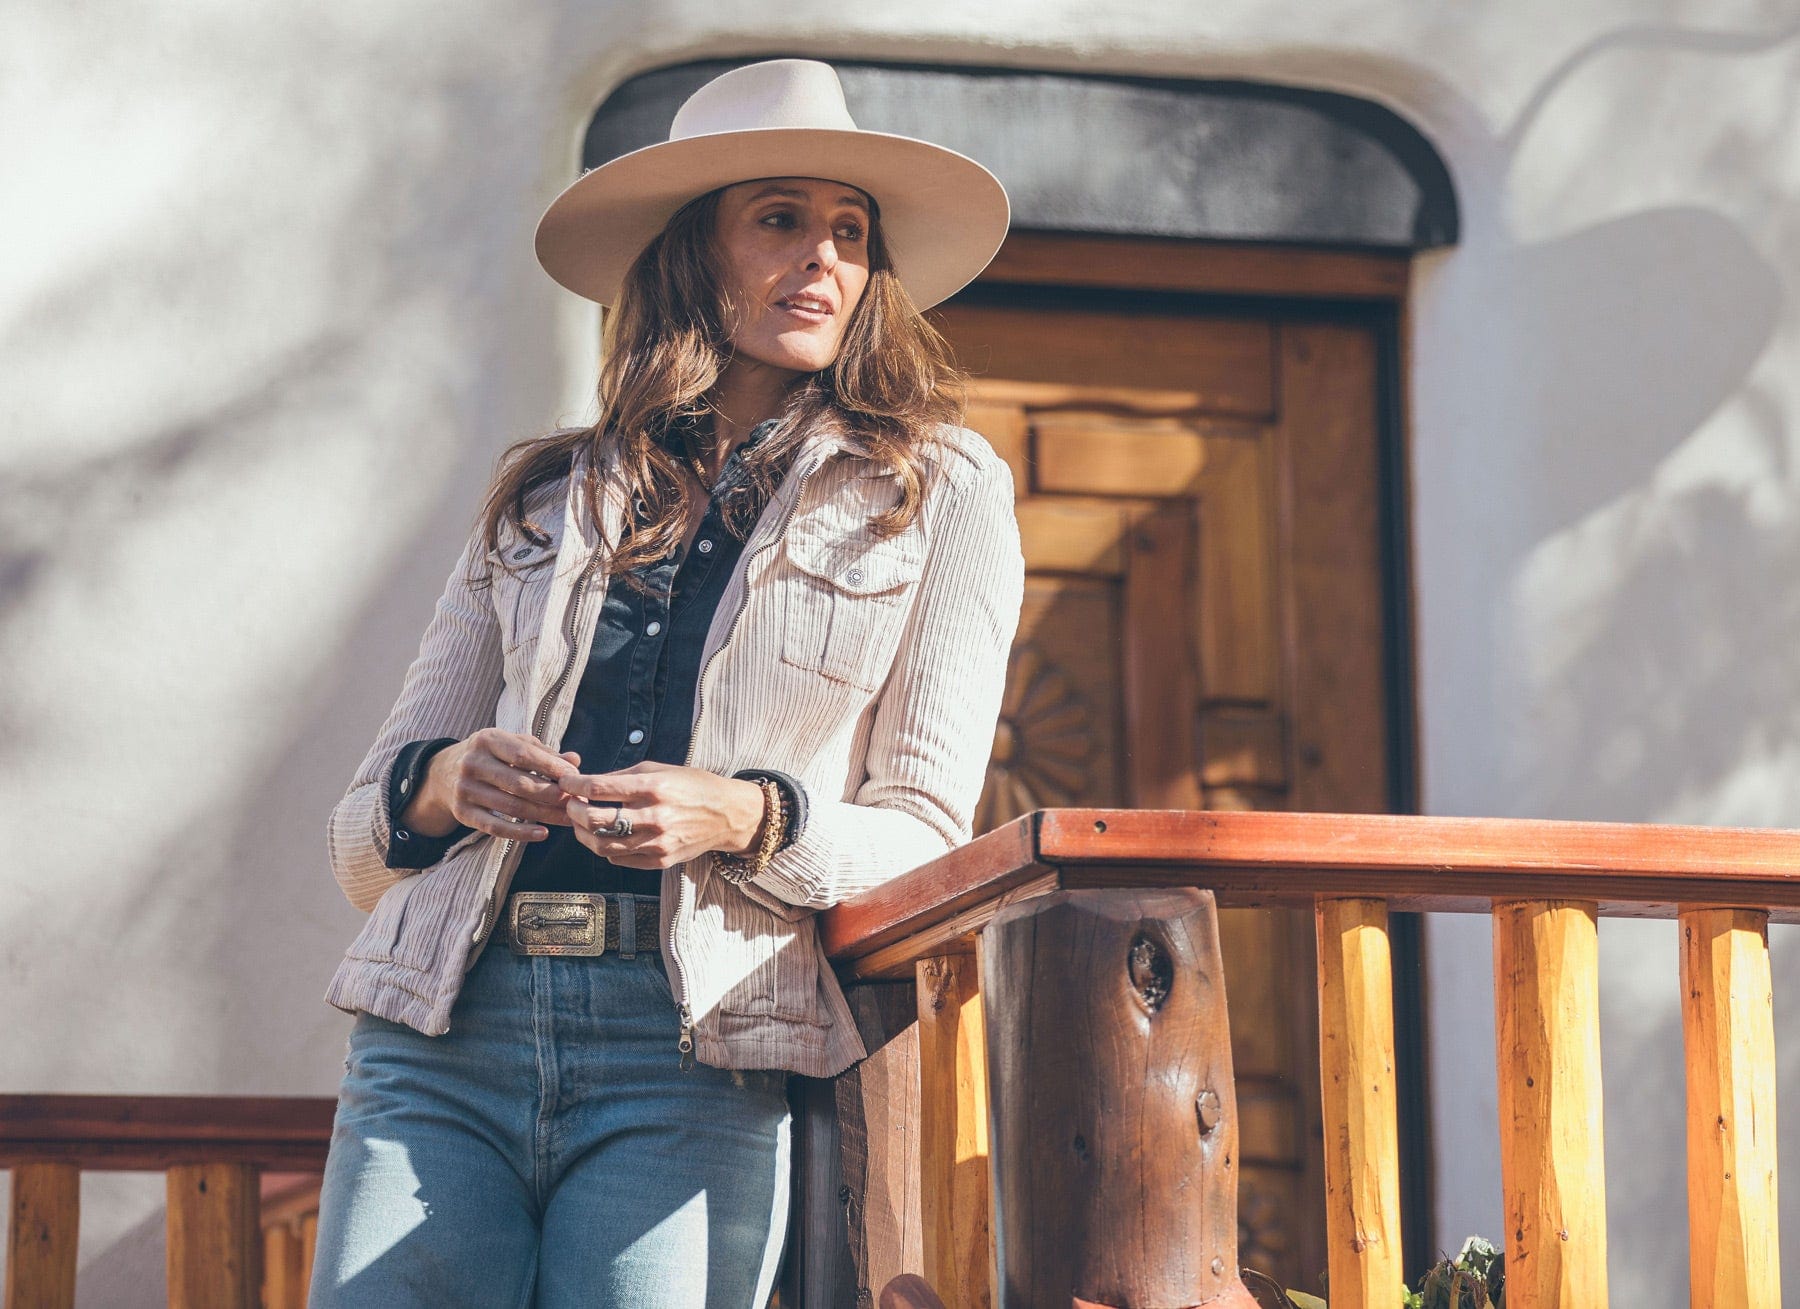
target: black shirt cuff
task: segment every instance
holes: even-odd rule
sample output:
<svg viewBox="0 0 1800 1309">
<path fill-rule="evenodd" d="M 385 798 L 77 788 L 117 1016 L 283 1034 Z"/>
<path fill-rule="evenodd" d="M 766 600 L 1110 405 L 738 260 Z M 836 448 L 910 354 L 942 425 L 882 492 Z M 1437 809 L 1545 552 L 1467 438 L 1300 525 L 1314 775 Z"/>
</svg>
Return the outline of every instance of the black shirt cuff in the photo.
<svg viewBox="0 0 1800 1309">
<path fill-rule="evenodd" d="M 457 743 L 457 737 L 410 742 L 402 748 L 390 768 L 387 785 L 388 812 L 391 819 L 385 867 L 399 869 L 423 869 L 441 860 L 450 847 L 475 829 L 459 823 L 452 832 L 441 837 L 426 836 L 399 825 L 397 818 L 422 785 L 431 759 L 441 749 Z"/>
<path fill-rule="evenodd" d="M 788 807 L 789 819 L 785 838 L 778 849 L 785 849 L 800 838 L 807 820 L 807 796 L 804 788 L 797 779 L 781 771 L 770 769 L 744 769 L 733 774 L 734 779 L 753 781 L 772 780 L 782 789 Z"/>
</svg>

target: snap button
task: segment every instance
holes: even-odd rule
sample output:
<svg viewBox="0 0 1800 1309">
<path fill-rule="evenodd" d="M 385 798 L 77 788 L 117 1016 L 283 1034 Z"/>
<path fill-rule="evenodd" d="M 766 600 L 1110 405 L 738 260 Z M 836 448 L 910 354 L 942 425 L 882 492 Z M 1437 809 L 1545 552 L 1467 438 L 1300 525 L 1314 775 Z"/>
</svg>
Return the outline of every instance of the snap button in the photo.
<svg viewBox="0 0 1800 1309">
<path fill-rule="evenodd" d="M 411 779 L 409 778 L 402 778 L 399 785 L 399 790 L 402 795 L 406 794 L 410 791 L 411 785 Z"/>
<path fill-rule="evenodd" d="M 702 554 L 709 554 L 713 547 L 713 542 L 709 539 L 698 542 L 696 549 Z"/>
<path fill-rule="evenodd" d="M 662 629 L 661 623 L 657 621 L 652 621 L 645 627 L 646 634 L 653 637 L 659 634 Z"/>
<path fill-rule="evenodd" d="M 847 580 L 853 584 L 861 584 L 864 576 L 863 571 L 859 568 L 851 568 L 847 573 Z"/>
<path fill-rule="evenodd" d="M 409 840 L 411 836 L 410 832 L 403 828 L 395 828 L 394 833 L 395 839 L 403 842 Z"/>
<path fill-rule="evenodd" d="M 643 741 L 645 734 L 642 729 L 632 729 L 628 734 L 628 741 L 632 744 L 637 744 Z"/>
</svg>

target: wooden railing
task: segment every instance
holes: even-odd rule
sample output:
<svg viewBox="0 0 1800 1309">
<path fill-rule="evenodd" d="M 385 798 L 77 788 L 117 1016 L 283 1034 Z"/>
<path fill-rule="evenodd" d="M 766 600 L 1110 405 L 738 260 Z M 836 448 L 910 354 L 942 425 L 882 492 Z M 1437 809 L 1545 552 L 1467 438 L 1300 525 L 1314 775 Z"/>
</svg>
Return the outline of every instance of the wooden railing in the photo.
<svg viewBox="0 0 1800 1309">
<path fill-rule="evenodd" d="M 12 1170 L 12 1195 L 5 1282 L 5 1309 L 65 1309 L 73 1304 L 79 1222 L 79 1182 L 81 1171 L 163 1171 L 167 1180 L 167 1300 L 172 1307 L 253 1307 L 266 1297 L 271 1309 L 304 1303 L 305 1216 L 284 1211 L 276 1200 L 263 1213 L 262 1173 L 318 1173 L 323 1169 L 335 1103 L 326 1098 L 0 1095 L 0 1166 Z"/>
<path fill-rule="evenodd" d="M 1201 887 L 1221 905 L 1308 908 L 1316 918 L 1330 1290 L 1333 1309 L 1390 1309 L 1402 1279 L 1389 912 L 1482 912 L 1493 916 L 1503 1195 L 1510 1309 L 1593 1309 L 1606 1303 L 1596 918 L 1605 915 L 1680 917 L 1679 973 L 1687 1050 L 1688 1198 L 1693 1303 L 1759 1309 L 1778 1306 L 1774 1119 L 1775 1073 L 1767 923 L 1800 921 L 1800 833 L 1577 823 L 1275 813 L 1063 810 L 1032 813 L 819 918 L 822 941 L 848 983 L 903 978 L 916 982 L 914 1062 L 896 1078 L 909 1112 L 861 1141 L 862 1150 L 909 1154 L 911 1173 L 894 1194 L 908 1257 L 952 1306 L 1054 1304 L 1021 1252 L 1100 1244 L 1117 1236 L 1073 1228 L 1109 1218 L 1066 1193 L 1035 1205 L 1031 1178 L 992 1175 L 993 1127 L 1016 1148 L 1033 1124 L 1020 1100 L 989 1107 L 990 1085 L 1043 1087 L 1093 1076 L 1127 1077 L 1022 1041 L 1033 985 L 982 986 L 982 963 L 1004 978 L 1069 976 L 1067 988 L 1037 985 L 1035 1004 L 1087 985 L 1077 950 L 1058 944 L 1064 968 L 1046 968 L 1034 942 L 1072 938 L 1017 930 L 1024 914 L 1062 892 L 1111 893 L 1077 906 L 1105 939 L 1105 923 L 1204 921 L 1206 897 L 1142 896 L 1143 891 Z M 31 1096 L 0 1096 L 0 1164 L 14 1175 L 6 1280 L 7 1309 L 73 1303 L 80 1170 L 161 1170 L 168 1176 L 168 1300 L 177 1306 L 279 1305 L 304 1278 L 305 1214 L 272 1205 L 259 1226 L 260 1173 L 319 1171 L 330 1138 L 330 1099 Z M 834 1309 L 840 1284 L 819 1232 L 842 1244 L 849 1186 L 807 1187 L 807 1178 L 838 1177 L 839 1159 L 812 1129 L 843 1109 L 844 1092 L 816 1082 L 800 1092 L 816 1109 L 796 1133 L 799 1220 L 783 1306 Z M 1112 1303 L 1200 1301 L 1132 1300 L 1128 1289 L 1232 1277 L 1222 1266 L 1172 1269 L 1169 1260 L 1195 1254 L 1188 1241 L 1146 1247 L 1110 1268 Z M 1227 1058 L 1223 1086 L 1204 1085 L 1183 1131 L 1217 1142 L 1235 1140 Z M 1186 1194 L 1144 1192 L 1131 1203 L 1172 1210 Z M 1229 1245 L 1216 1211 L 1188 1230 Z M 1115 1150 L 1105 1130 L 1077 1151 Z M 1198 938 L 1186 967 L 1210 968 Z M 983 943 L 998 914 L 1005 941 Z M 1138 1135 L 1138 1153 L 1156 1155 L 1154 1138 Z"/>
<path fill-rule="evenodd" d="M 1035 898 L 1073 889 L 1203 887 L 1222 905 L 1310 908 L 1316 920 L 1329 1274 L 1332 1309 L 1392 1309 L 1401 1284 L 1400 1185 L 1388 916 L 1391 911 L 1486 913 L 1493 921 L 1508 1309 L 1594 1309 L 1607 1303 L 1598 1013 L 1597 916 L 1679 917 L 1679 972 L 1687 1053 L 1688 1199 L 1693 1304 L 1776 1309 L 1775 1071 L 1767 923 L 1800 921 L 1800 832 L 1510 820 L 1243 812 L 1056 810 L 1029 815 L 820 917 L 825 946 L 846 979 L 917 979 L 917 1200 L 924 1273 L 951 1306 L 1028 1303 L 1016 1291 L 1030 1280 L 1014 1266 L 1031 1241 L 1014 1216 L 989 1211 L 1016 1191 L 988 1176 L 990 1133 L 1031 1131 L 990 1108 L 984 1038 L 1027 1022 L 1016 987 L 1001 1001 L 980 991 L 983 928 Z M 1068 1205 L 1034 1211 L 1073 1246 L 1100 1240 Z M 997 1226 L 1008 1234 L 997 1253 L 987 1247 Z M 809 1290 L 802 1304 L 829 1303 Z"/>
</svg>

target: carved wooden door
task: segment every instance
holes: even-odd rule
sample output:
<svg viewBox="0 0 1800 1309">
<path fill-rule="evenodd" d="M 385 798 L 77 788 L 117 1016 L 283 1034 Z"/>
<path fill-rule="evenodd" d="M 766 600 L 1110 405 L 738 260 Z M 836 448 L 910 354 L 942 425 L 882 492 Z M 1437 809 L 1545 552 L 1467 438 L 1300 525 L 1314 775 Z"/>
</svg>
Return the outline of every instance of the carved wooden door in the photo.
<svg viewBox="0 0 1800 1309">
<path fill-rule="evenodd" d="M 949 302 L 938 315 L 961 359 L 979 375 L 969 420 L 1011 463 L 1028 572 L 1024 606 L 978 830 L 1036 808 L 1072 805 L 1383 810 L 1388 802 L 1376 339 L 1367 327 L 1252 315 L 1148 310 L 1116 299 L 1035 302 L 998 290 Z M 1311 918 L 1286 911 L 1230 910 L 1220 913 L 1241 1127 L 1241 1261 L 1313 1289 L 1325 1261 Z"/>
</svg>

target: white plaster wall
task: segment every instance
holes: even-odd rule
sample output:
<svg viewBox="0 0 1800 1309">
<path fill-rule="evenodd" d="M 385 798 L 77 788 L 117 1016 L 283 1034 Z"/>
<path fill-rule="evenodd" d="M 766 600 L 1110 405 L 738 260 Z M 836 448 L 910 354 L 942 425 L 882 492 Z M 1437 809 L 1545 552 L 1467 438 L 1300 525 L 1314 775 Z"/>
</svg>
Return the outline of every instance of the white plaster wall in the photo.
<svg viewBox="0 0 1800 1309">
<path fill-rule="evenodd" d="M 18 0 L 0 13 L 0 791 L 11 874 L 0 882 L 0 1090 L 331 1093 L 346 1023 L 318 997 L 356 921 L 324 866 L 323 819 L 387 708 L 499 448 L 586 407 L 593 319 L 537 271 L 528 240 L 540 208 L 572 174 L 581 126 L 611 85 L 643 67 L 702 56 L 772 52 L 1262 78 L 1362 93 L 1407 113 L 1445 152 L 1464 199 L 1464 242 L 1424 262 L 1414 311 L 1412 400 L 1425 801 L 1432 812 L 1800 825 L 1800 5 L 1749 0 L 1345 0 L 1341 3 L 992 0 L 986 4 L 535 3 L 117 2 L 107 8 Z M 1683 1302 L 1681 1082 L 1672 930 L 1607 923 L 1603 933 L 1611 1248 L 1615 1302 L 1649 1306 Z M 1487 925 L 1469 918 L 1434 922 L 1430 935 L 1441 1239 L 1499 1231 Z M 155 1186 L 89 1179 L 82 1300 L 96 1306 L 157 1302 Z M 1777 1005 L 1789 1020 L 1800 954 L 1781 942 Z M 1800 1026 L 1784 1021 L 1786 1087 L 1800 1090 Z"/>
</svg>

